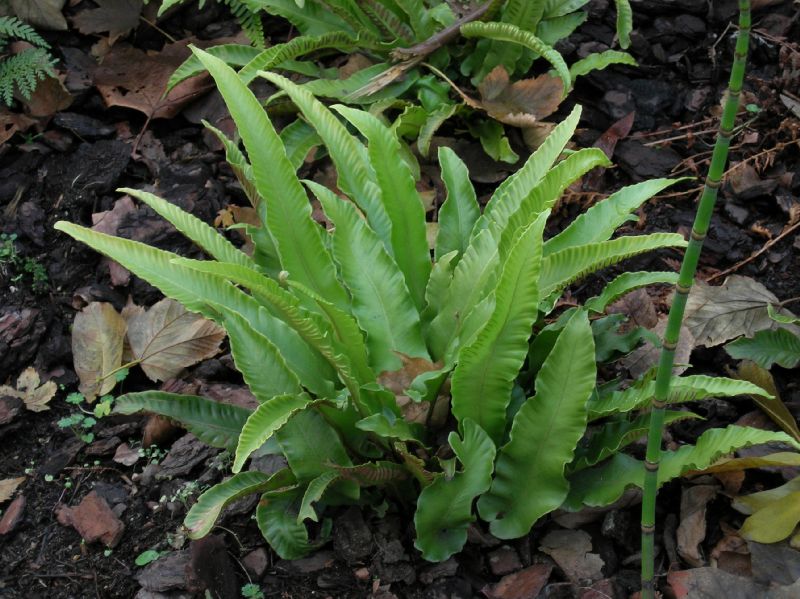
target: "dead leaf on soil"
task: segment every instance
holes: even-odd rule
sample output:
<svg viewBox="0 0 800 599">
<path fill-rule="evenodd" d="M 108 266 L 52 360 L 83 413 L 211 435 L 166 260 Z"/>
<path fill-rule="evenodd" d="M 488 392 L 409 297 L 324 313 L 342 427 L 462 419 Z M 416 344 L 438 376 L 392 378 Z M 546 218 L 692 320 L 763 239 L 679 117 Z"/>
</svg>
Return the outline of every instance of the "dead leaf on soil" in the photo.
<svg viewBox="0 0 800 599">
<path fill-rule="evenodd" d="M 111 45 L 120 37 L 137 27 L 143 4 L 143 0 L 94 0 L 98 8 L 84 10 L 70 20 L 82 34 L 90 34 L 109 33 Z"/>
<path fill-rule="evenodd" d="M 621 363 L 630 373 L 636 379 L 658 364 L 660 354 L 660 347 L 655 347 L 648 339 L 643 345 L 621 359 Z M 689 330 L 684 326 L 681 331 L 675 355 L 675 366 L 672 371 L 675 376 L 684 372 L 687 368 L 695 342 Z M 666 329 L 667 315 L 660 315 L 656 326 L 653 330 L 661 340 Z"/>
<path fill-rule="evenodd" d="M 5 109 L 0 109 L 0 146 L 12 138 L 18 132 L 24 132 L 33 125 L 37 123 L 37 121 L 23 114 L 11 112 Z"/>
<path fill-rule="evenodd" d="M 619 313 L 629 316 L 633 324 L 651 329 L 657 326 L 658 322 L 658 316 L 652 299 L 645 288 L 640 288 L 629 293 L 624 296 L 610 305 L 607 311 L 608 314 Z"/>
<path fill-rule="evenodd" d="M 477 105 L 494 119 L 505 124 L 522 128 L 536 126 L 543 119 L 555 112 L 563 99 L 563 84 L 559 78 L 544 74 L 537 77 L 511 82 L 507 70 L 500 64 L 492 70 L 477 87 L 482 100 Z"/>
<path fill-rule="evenodd" d="M 667 582 L 671 596 L 677 599 L 716 599 L 720 598 L 731 599 L 796 599 L 800 590 L 800 581 L 790 586 L 775 587 L 771 588 L 757 583 L 751 578 L 734 575 L 720 569 L 708 567 L 679 571 L 673 570 L 667 574 Z"/>
<path fill-rule="evenodd" d="M 788 409 L 781 398 L 774 380 L 770 372 L 747 359 L 739 363 L 737 370 L 737 377 L 755 384 L 768 391 L 775 399 L 770 400 L 759 396 L 750 396 L 753 401 L 785 432 L 795 438 L 795 440 L 800 441 L 800 429 L 794 416 Z"/>
<path fill-rule="evenodd" d="M 685 314 L 684 324 L 694 338 L 696 346 L 712 347 L 741 336 L 751 337 L 760 330 L 773 329 L 781 325 L 769 318 L 767 305 L 779 303 L 779 299 L 764 286 L 751 278 L 732 274 L 721 286 L 711 286 L 699 281 L 695 283 L 688 299 Z M 800 328 L 794 327 L 793 331 L 800 334 Z"/>
<path fill-rule="evenodd" d="M 188 47 L 189 39 L 166 45 L 162 51 L 155 53 L 147 53 L 126 44 L 118 44 L 106 55 L 102 63 L 94 73 L 94 83 L 107 106 L 122 106 L 141 112 L 150 118 L 171 118 L 177 115 L 186 104 L 212 88 L 206 75 L 201 75 L 185 80 L 174 88 L 165 96 L 166 85 L 172 74 L 190 54 Z"/>
<path fill-rule="evenodd" d="M 170 299 L 163 299 L 146 311 L 133 311 L 128 318 L 128 338 L 133 356 L 150 379 L 154 381 L 163 381 L 177 376 L 183 369 L 218 353 L 220 344 L 226 335 L 223 329 L 200 315 L 189 312 L 180 304 Z"/>
<path fill-rule="evenodd" d="M 118 314 L 111 304 L 102 302 L 92 302 L 76 315 L 73 325 L 72 347 L 75 370 L 81 382 L 79 389 L 90 403 L 96 397 L 110 392 L 116 384 L 115 378 L 107 375 L 121 366 L 126 324 L 125 320 Z"/>
<path fill-rule="evenodd" d="M 594 582 L 603 578 L 602 570 L 604 563 L 599 554 L 591 553 L 592 549 L 591 535 L 582 530 L 554 530 L 546 535 L 541 541 L 540 550 L 551 556 L 569 579 L 577 584 L 581 584 L 587 580 Z"/>
<path fill-rule="evenodd" d="M 26 477 L 20 477 L 18 478 L 4 479 L 0 481 L 0 504 L 10 499 L 21 483 L 25 481 Z"/>
<path fill-rule="evenodd" d="M 127 443 L 123 443 L 118 446 L 112 459 L 115 462 L 127 466 L 133 466 L 141 457 L 138 449 L 132 449 Z"/>
<path fill-rule="evenodd" d="M 28 410 L 36 412 L 46 411 L 50 409 L 47 405 L 50 400 L 54 397 L 57 390 L 57 386 L 55 382 L 49 381 L 40 386 L 40 378 L 34 367 L 28 367 L 18 377 L 15 389 L 7 385 L 0 386 L 0 395 L 15 397 L 22 400 Z"/>
<path fill-rule="evenodd" d="M 715 485 L 698 485 L 683 488 L 681 497 L 680 516 L 680 523 L 676 531 L 678 553 L 685 561 L 694 567 L 700 567 L 706 564 L 699 547 L 706 535 L 706 508 L 709 502 L 716 497 L 718 489 Z"/>
<path fill-rule="evenodd" d="M 59 77 L 48 77 L 38 83 L 36 88 L 29 99 L 24 100 L 28 113 L 34 117 L 49 117 L 67 108 L 72 104 L 73 98 Z"/>
<path fill-rule="evenodd" d="M 382 372 L 378 378 L 378 382 L 394 393 L 396 400 L 405 420 L 409 422 L 424 423 L 427 418 L 431 403 L 427 401 L 420 402 L 414 401 L 405 394 L 416 377 L 424 373 L 437 370 L 443 366 L 441 362 L 434 363 L 422 358 L 414 358 L 398 353 L 403 365 L 399 370 Z"/>
<path fill-rule="evenodd" d="M 112 210 L 105 211 L 92 214 L 92 230 L 104 233 L 112 236 L 116 236 L 120 225 L 127 216 L 136 212 L 136 208 L 130 196 L 125 195 L 114 203 Z M 112 286 L 120 286 L 127 285 L 130 280 L 131 273 L 117 262 L 107 258 L 101 260 L 108 265 Z"/>
<path fill-rule="evenodd" d="M 37 28 L 52 30 L 67 30 L 67 23 L 61 11 L 66 1 L 67 0 L 10 0 L 11 7 L 19 18 Z"/>
</svg>

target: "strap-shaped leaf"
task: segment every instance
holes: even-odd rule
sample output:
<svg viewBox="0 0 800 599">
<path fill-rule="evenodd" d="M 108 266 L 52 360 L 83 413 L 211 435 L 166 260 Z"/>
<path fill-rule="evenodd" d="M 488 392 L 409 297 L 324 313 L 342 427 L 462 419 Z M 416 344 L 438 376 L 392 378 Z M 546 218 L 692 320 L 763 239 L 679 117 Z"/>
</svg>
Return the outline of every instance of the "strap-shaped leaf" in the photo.
<svg viewBox="0 0 800 599">
<path fill-rule="evenodd" d="M 337 433 L 315 409 L 296 412 L 275 434 L 277 439 L 293 473 L 300 482 L 308 482 L 330 469 L 332 464 L 352 467 L 352 463 Z M 358 489 L 356 485 L 346 486 L 354 495 L 355 499 L 358 495 Z"/>
<path fill-rule="evenodd" d="M 682 377 L 673 377 L 667 402 L 671 404 L 686 403 L 712 397 L 734 397 L 748 395 L 753 395 L 767 399 L 775 399 L 768 391 L 748 381 L 722 377 L 714 377 L 703 375 L 693 375 Z M 655 395 L 655 382 L 651 380 L 620 391 L 615 391 L 607 395 L 592 399 L 588 405 L 590 421 L 616 413 L 623 413 L 647 407 Z"/>
<path fill-rule="evenodd" d="M 337 12 L 333 12 L 318 2 L 307 2 L 302 7 L 294 0 L 256 0 L 258 8 L 262 9 L 270 14 L 281 16 L 289 21 L 304 35 L 321 35 L 333 31 L 344 31 L 351 32 L 351 28 L 346 20 L 341 19 Z M 245 0 L 250 3 L 254 0 Z"/>
<path fill-rule="evenodd" d="M 297 412 L 306 408 L 311 401 L 310 397 L 304 394 L 288 394 L 275 397 L 263 402 L 255 411 L 250 414 L 242 429 L 236 450 L 232 469 L 234 473 L 239 472 L 252 452 L 259 448 Z"/>
<path fill-rule="evenodd" d="M 565 249 L 569 247 L 608 240 L 619 226 L 631 218 L 631 214 L 646 201 L 666 188 L 683 179 L 653 179 L 626 187 L 597 203 L 575 219 L 566 229 L 545 243 L 544 250 L 545 256 Z"/>
<path fill-rule="evenodd" d="M 457 104 L 442 104 L 430 112 L 424 111 L 425 118 L 420 127 L 417 139 L 417 146 L 420 153 L 423 157 L 428 157 L 433 137 L 440 127 L 458 111 L 461 105 Z"/>
<path fill-rule="evenodd" d="M 452 284 L 454 272 L 454 261 L 459 257 L 458 252 L 454 250 L 440 257 L 433 266 L 425 293 L 425 297 L 426 305 L 422 313 L 424 336 L 427 340 L 428 334 L 428 329 L 431 321 L 440 311 Z"/>
<path fill-rule="evenodd" d="M 258 75 L 258 71 L 266 71 L 277 67 L 285 61 L 294 59 L 317 50 L 331 48 L 347 50 L 356 46 L 356 39 L 344 31 L 333 30 L 327 33 L 317 36 L 298 36 L 284 43 L 274 45 L 264 50 L 260 50 L 243 65 L 239 72 L 239 76 L 245 84 L 250 84 Z"/>
<path fill-rule="evenodd" d="M 238 77 L 235 72 L 221 60 L 194 48 L 195 53 L 214 78 L 238 129 L 248 153 L 259 193 L 266 203 L 268 228 L 276 243 L 282 266 L 294 278 L 302 282 L 337 305 L 347 306 L 346 293 L 337 280 L 333 260 L 323 245 L 322 230 L 311 218 L 311 206 L 288 158 L 279 137 L 257 98 Z"/>
<path fill-rule="evenodd" d="M 233 501 L 251 494 L 264 491 L 269 486 L 270 475 L 255 471 L 236 474 L 223 482 L 215 485 L 200 495 L 196 503 L 191 508 L 184 519 L 184 526 L 188 529 L 190 538 L 196 539 L 201 538 L 210 532 L 223 508 Z"/>
<path fill-rule="evenodd" d="M 364 487 L 377 486 L 393 482 L 407 479 L 411 476 L 408 470 L 404 466 L 394 462 L 384 461 L 366 462 L 356 466 L 348 467 L 334 466 L 341 477 L 356 482 L 359 486 Z"/>
<path fill-rule="evenodd" d="M 563 16 L 578 10 L 587 4 L 588 4 L 589 0 L 546 0 L 543 15 L 543 19 L 549 19 Z"/>
<path fill-rule="evenodd" d="M 613 421 L 604 424 L 576 449 L 574 460 L 568 469 L 572 472 L 595 465 L 616 453 L 626 446 L 647 434 L 649 428 L 650 414 L 643 414 L 632 420 L 621 420 Z M 683 420 L 701 417 L 691 412 L 666 410 L 664 424 L 666 425 Z"/>
<path fill-rule="evenodd" d="M 220 306 L 216 306 L 224 315 L 224 326 L 229 336 L 232 355 L 237 368 L 241 373 L 250 390 L 260 402 L 265 402 L 275 396 L 290 393 L 299 393 L 301 389 L 301 382 L 295 372 L 290 369 L 279 349 L 266 337 L 253 328 L 242 316 L 233 310 Z"/>
<path fill-rule="evenodd" d="M 586 403 L 595 386 L 596 378 L 595 350 L 591 328 L 585 311 L 577 311 L 563 329 L 538 374 L 535 383 L 536 395 L 524 402 L 513 420 L 508 443 L 499 450 L 495 476 L 490 492 L 479 499 L 478 506 L 481 517 L 490 522 L 490 531 L 499 538 L 510 539 L 525 535 L 539 518 L 557 508 L 567 496 L 569 485 L 564 474 L 565 467 L 573 458 L 574 450 L 586 428 Z M 525 493 L 532 481 L 536 481 L 537 493 Z"/>
<path fill-rule="evenodd" d="M 331 328 L 335 336 L 334 340 L 334 348 L 348 357 L 353 369 L 353 373 L 361 384 L 367 384 L 375 381 L 375 374 L 369 366 L 368 354 L 363 332 L 352 315 L 335 306 L 305 286 L 295 281 L 288 280 L 286 284 L 300 296 L 304 296 L 316 303 L 320 311 L 326 315 Z"/>
<path fill-rule="evenodd" d="M 225 44 L 208 48 L 206 52 L 222 60 L 227 64 L 240 67 L 245 65 L 262 52 L 259 48 L 241 44 Z M 193 55 L 188 58 L 177 68 L 168 81 L 166 91 L 168 92 L 182 82 L 191 77 L 201 74 L 206 70 L 204 66 L 197 56 Z"/>
<path fill-rule="evenodd" d="M 278 493 L 273 492 L 263 494 L 256 509 L 256 521 L 262 534 L 274 551 L 283 559 L 291 560 L 300 558 L 308 554 L 314 548 L 309 542 L 307 530 L 302 522 L 298 523 L 297 517 L 303 491 L 301 487 L 297 486 Z"/>
<path fill-rule="evenodd" d="M 276 74 L 261 72 L 262 76 L 287 93 L 296 106 L 322 139 L 336 167 L 339 187 L 359 206 L 366 215 L 371 227 L 375 231 L 390 253 L 392 252 L 391 222 L 381 201 L 380 190 L 375 182 L 376 176 L 370 165 L 366 149 L 324 105 L 320 102 L 307 90 Z"/>
<path fill-rule="evenodd" d="M 319 314 L 313 313 L 301 307 L 298 298 L 281 288 L 276 282 L 257 273 L 234 265 L 223 265 L 213 262 L 182 259 L 176 262 L 194 269 L 219 276 L 245 286 L 251 290 L 255 298 L 267 307 L 274 316 L 280 319 L 295 331 L 328 365 L 318 363 L 319 373 L 312 380 L 328 377 L 329 380 L 337 375 L 352 392 L 354 397 L 358 397 L 358 386 L 352 379 L 352 369 L 346 356 L 338 353 L 331 343 L 330 330 L 325 320 Z"/>
<path fill-rule="evenodd" d="M 563 288 L 586 275 L 641 253 L 667 247 L 686 247 L 686 240 L 680 234 L 656 233 L 642 236 L 627 236 L 607 241 L 570 247 L 545 257 L 542 262 L 540 285 L 541 296 L 545 298 L 555 291 Z"/>
<path fill-rule="evenodd" d="M 585 148 L 571 154 L 550 169 L 522 200 L 516 210 L 507 219 L 500 237 L 499 248 L 501 257 L 506 255 L 517 231 L 531 222 L 543 211 L 552 208 L 560 198 L 566 188 L 592 169 L 598 167 L 609 167 L 611 163 L 603 152 L 597 148 Z"/>
<path fill-rule="evenodd" d="M 541 259 L 542 236 L 548 213 L 543 213 L 536 221 L 523 231 L 517 243 L 510 252 L 495 290 L 495 308 L 488 322 L 480 331 L 474 341 L 460 350 L 452 378 L 452 411 L 461 424 L 466 418 L 474 421 L 498 444 L 506 428 L 506 410 L 510 400 L 513 383 L 526 357 L 533 324 L 538 316 L 538 278 Z"/>
<path fill-rule="evenodd" d="M 372 432 L 381 437 L 387 439 L 393 439 L 403 441 L 413 441 L 421 444 L 424 437 L 424 429 L 420 424 L 408 422 L 401 417 L 391 414 L 378 413 L 361 420 L 356 424 L 357 428 L 364 431 Z"/>
<path fill-rule="evenodd" d="M 435 255 L 437 261 L 444 255 L 455 250 L 459 253 L 453 262 L 454 266 L 466 250 L 469 243 L 471 232 L 480 214 L 480 209 L 473 186 L 469 178 L 469 173 L 465 164 L 454 151 L 445 146 L 440 146 L 438 154 L 441 171 L 441 176 L 446 188 L 447 194 L 445 201 L 439 210 L 438 219 L 439 226 L 436 240 Z"/>
<path fill-rule="evenodd" d="M 307 123 L 302 119 L 298 118 L 281 130 L 280 137 L 286 151 L 287 157 L 295 170 L 300 169 L 312 148 L 322 145 L 322 141 L 312 126 Z"/>
<path fill-rule="evenodd" d="M 425 211 L 412 174 L 405 161 L 397 159 L 401 152 L 401 146 L 393 131 L 374 116 L 366 112 L 339 105 L 334 108 L 356 127 L 368 141 L 368 154 L 379 188 L 384 209 L 391 222 L 391 236 L 392 254 L 403 275 L 417 309 L 421 311 L 424 303 L 424 294 L 431 269 L 431 259 L 426 235 Z"/>
<path fill-rule="evenodd" d="M 249 268 L 256 268 L 252 259 L 232 244 L 216 230 L 196 217 L 173 204 L 153 194 L 129 188 L 121 188 L 116 191 L 130 195 L 145 203 L 157 213 L 171 223 L 179 231 L 218 261 L 235 264 Z"/>
<path fill-rule="evenodd" d="M 569 70 L 573 83 L 579 76 L 583 76 L 593 71 L 604 69 L 613 64 L 624 64 L 634 66 L 639 66 L 634 57 L 626 52 L 621 52 L 613 50 L 607 50 L 602 52 L 593 53 L 571 65 Z"/>
<path fill-rule="evenodd" d="M 572 84 L 568 67 L 560 53 L 543 42 L 529 31 L 525 31 L 511 23 L 496 23 L 471 22 L 461 26 L 460 32 L 465 38 L 478 37 L 520 45 L 531 50 L 549 62 L 563 82 L 564 94 L 571 88 Z M 529 5 L 528 0 L 521 0 Z"/>
<path fill-rule="evenodd" d="M 223 146 L 225 148 L 226 160 L 236 176 L 251 205 L 256 209 L 263 225 L 266 226 L 266 214 L 265 207 L 259 195 L 255 185 L 252 168 L 240 148 L 238 143 L 230 139 L 224 132 L 204 120 L 202 120 L 204 127 L 214 134 Z"/>
<path fill-rule="evenodd" d="M 633 15 L 629 0 L 615 0 L 617 15 L 616 24 L 617 34 L 620 45 L 623 49 L 627 49 L 630 45 L 630 35 L 633 25 Z"/>
<path fill-rule="evenodd" d="M 432 320 L 427 336 L 432 355 L 437 360 L 441 359 L 452 342 L 459 337 L 463 325 L 470 312 L 493 290 L 498 274 L 499 258 L 496 241 L 490 230 L 483 230 L 473 239 L 453 272 L 452 284 L 446 297 L 441 302 L 439 312 Z"/>
<path fill-rule="evenodd" d="M 763 368 L 768 369 L 777 364 L 785 368 L 795 368 L 800 362 L 800 337 L 787 329 L 780 328 L 772 330 L 760 330 L 751 338 L 742 337 L 724 346 L 725 351 L 734 359 L 745 360 L 751 360 Z"/>
<path fill-rule="evenodd" d="M 455 431 L 449 434 L 448 441 L 462 465 L 462 469 L 449 478 L 444 474 L 438 475 L 431 484 L 423 489 L 418 499 L 414 520 L 417 537 L 414 544 L 426 560 L 437 562 L 442 561 L 461 550 L 467 538 L 467 528 L 475 519 L 472 510 L 474 499 L 486 491 L 491 483 L 492 467 L 496 451 L 494 444 L 484 430 L 469 418 L 463 421 L 463 440 Z"/>
<path fill-rule="evenodd" d="M 305 491 L 297 517 L 298 525 L 308 519 L 318 522 L 318 518 L 316 512 L 313 507 L 313 504 L 319 501 L 323 496 L 328 487 L 340 477 L 340 473 L 336 470 L 331 470 L 321 474 L 310 482 Z"/>
<path fill-rule="evenodd" d="M 677 283 L 678 273 L 665 271 L 649 272 L 626 272 L 619 275 L 605 286 L 600 295 L 591 298 L 585 302 L 585 307 L 593 312 L 603 313 L 609 305 L 624 295 L 638 288 L 660 283 L 671 284 Z"/>
<path fill-rule="evenodd" d="M 370 354 L 370 363 L 376 372 L 395 370 L 401 366 L 395 351 L 414 357 L 428 357 L 421 331 L 420 317 L 399 268 L 385 250 L 381 241 L 358 214 L 354 205 L 339 198 L 328 189 L 312 182 L 307 183 L 319 200 L 326 215 L 335 226 L 332 238 L 332 251 L 341 270 L 341 276 L 352 295 L 353 312 L 361 327 L 367 334 L 367 344 Z"/>
<path fill-rule="evenodd" d="M 746 447 L 768 443 L 783 443 L 800 450 L 800 444 L 785 433 L 732 425 L 722 429 L 709 429 L 698 438 L 696 445 L 686 445 L 675 451 L 666 451 L 662 455 L 659 473 L 659 486 L 689 471 L 705 469 L 726 454 Z M 579 471 L 570 477 L 571 489 L 564 507 L 574 511 L 584 506 L 601 506 L 608 505 L 618 500 L 627 488 L 635 486 L 642 488 L 645 471 L 643 462 L 624 454 L 616 454 L 613 458 L 596 467 Z"/>
<path fill-rule="evenodd" d="M 246 409 L 196 396 L 183 395 L 158 391 L 146 391 L 135 393 L 129 393 L 117 398 L 114 404 L 114 412 L 124 414 L 131 414 L 141 411 L 151 412 L 174 419 L 202 441 L 210 446 L 223 448 L 233 451 L 236 447 L 238 436 L 251 412 Z"/>
<path fill-rule="evenodd" d="M 505 228 L 509 219 L 520 207 L 522 203 L 542 179 L 551 169 L 575 131 L 581 115 L 581 108 L 578 104 L 567 117 L 553 129 L 542 144 L 527 160 L 523 167 L 501 184 L 493 194 L 485 209 L 483 216 L 478 220 L 472 233 L 473 239 L 480 230 L 488 227 L 489 222 L 496 223 L 500 232 Z"/>
</svg>

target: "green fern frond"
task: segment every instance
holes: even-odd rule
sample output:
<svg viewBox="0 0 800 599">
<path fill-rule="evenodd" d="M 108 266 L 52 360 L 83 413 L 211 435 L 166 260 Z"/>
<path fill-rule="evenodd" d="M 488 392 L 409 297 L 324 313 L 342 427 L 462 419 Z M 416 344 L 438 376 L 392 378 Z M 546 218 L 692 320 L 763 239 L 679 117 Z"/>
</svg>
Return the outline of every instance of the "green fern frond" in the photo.
<svg viewBox="0 0 800 599">
<path fill-rule="evenodd" d="M 0 17 L 0 46 L 4 46 L 10 38 L 26 41 L 41 48 L 49 48 L 49 45 L 32 27 L 15 17 Z"/>
<path fill-rule="evenodd" d="M 260 12 L 250 7 L 247 3 L 242 0 L 217 0 L 228 6 L 232 14 L 238 21 L 243 30 L 254 46 L 261 48 L 265 47 L 265 40 L 263 26 Z"/>
<path fill-rule="evenodd" d="M 30 48 L 6 58 L 0 62 L 0 96 L 9 107 L 13 101 L 15 86 L 24 97 L 29 100 L 39 81 L 44 79 L 48 76 L 54 76 L 53 59 L 45 48 Z"/>
</svg>

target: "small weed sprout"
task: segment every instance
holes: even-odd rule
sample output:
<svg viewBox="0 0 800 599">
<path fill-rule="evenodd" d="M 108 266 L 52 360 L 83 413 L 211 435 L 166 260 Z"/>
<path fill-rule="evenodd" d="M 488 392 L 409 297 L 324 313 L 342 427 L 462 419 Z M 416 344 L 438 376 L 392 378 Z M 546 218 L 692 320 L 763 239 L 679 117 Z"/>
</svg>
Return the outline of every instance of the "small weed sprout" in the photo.
<svg viewBox="0 0 800 599">
<path fill-rule="evenodd" d="M 257 584 L 249 583 L 242 586 L 241 590 L 241 594 L 243 598 L 250 599 L 264 599 L 265 595 L 261 589 Z"/>
</svg>

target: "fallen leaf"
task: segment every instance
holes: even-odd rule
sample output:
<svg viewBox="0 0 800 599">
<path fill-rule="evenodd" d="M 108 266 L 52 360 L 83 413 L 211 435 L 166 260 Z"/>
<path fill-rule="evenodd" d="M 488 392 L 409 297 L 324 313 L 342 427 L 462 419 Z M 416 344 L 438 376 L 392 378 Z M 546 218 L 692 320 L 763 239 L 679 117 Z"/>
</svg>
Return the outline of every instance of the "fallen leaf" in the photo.
<svg viewBox="0 0 800 599">
<path fill-rule="evenodd" d="M 515 573 L 504 576 L 498 583 L 483 588 L 481 592 L 489 599 L 527 599 L 537 597 L 549 579 L 553 566 L 549 564 L 535 564 Z"/>
<path fill-rule="evenodd" d="M 83 10 L 71 20 L 82 34 L 108 33 L 111 39 L 111 43 L 131 30 L 137 27 L 144 0 L 93 0 L 99 8 Z"/>
<path fill-rule="evenodd" d="M 696 345 L 710 347 L 715 346 L 740 336 L 752 337 L 757 331 L 776 328 L 780 325 L 769 317 L 767 305 L 779 303 L 778 298 L 760 283 L 748 277 L 736 275 L 730 275 L 722 286 L 713 287 L 700 281 L 695 283 L 687 301 L 684 324 L 694 338 Z M 791 331 L 800 332 L 800 328 L 794 327 Z"/>
<path fill-rule="evenodd" d="M 599 554 L 591 553 L 592 547 L 591 536 L 583 530 L 554 530 L 546 535 L 541 541 L 540 550 L 551 556 L 568 578 L 576 584 L 582 584 L 588 580 L 594 582 L 603 578 L 602 570 L 604 563 Z"/>
<path fill-rule="evenodd" d="M 123 443 L 118 446 L 112 459 L 115 462 L 127 466 L 133 466 L 141 457 L 138 449 L 132 449 L 127 443 Z"/>
<path fill-rule="evenodd" d="M 627 294 L 618 300 L 612 303 L 607 310 L 607 314 L 620 313 L 629 316 L 633 324 L 650 329 L 654 328 L 658 323 L 658 316 L 652 299 L 645 288 L 639 288 Z"/>
<path fill-rule="evenodd" d="M 716 497 L 718 489 L 713 485 L 697 485 L 683 488 L 681 497 L 680 516 L 680 523 L 676 532 L 678 553 L 685 561 L 694 567 L 704 566 L 705 560 L 701 554 L 699 545 L 706 537 L 706 508 L 708 503 Z"/>
<path fill-rule="evenodd" d="M 73 98 L 64 85 L 61 79 L 57 77 L 48 77 L 38 83 L 30 98 L 24 101 L 27 108 L 27 112 L 34 117 L 50 117 L 56 113 L 64 110 L 72 104 Z"/>
<path fill-rule="evenodd" d="M 800 429 L 794 416 L 788 409 L 781 398 L 771 373 L 753 362 L 744 359 L 737 367 L 737 377 L 760 386 L 775 397 L 771 400 L 756 396 L 750 396 L 753 401 L 785 432 L 795 438 L 795 440 L 800 441 Z"/>
<path fill-rule="evenodd" d="M 149 118 L 171 118 L 177 115 L 186 104 L 212 88 L 206 75 L 201 75 L 187 79 L 176 86 L 165 95 L 167 82 L 172 74 L 189 55 L 188 39 L 165 46 L 161 52 L 147 53 L 125 44 L 115 45 L 94 73 L 94 83 L 107 106 L 122 106 L 141 112 Z"/>
<path fill-rule="evenodd" d="M 492 70 L 477 87 L 482 99 L 477 105 L 494 119 L 508 125 L 519 127 L 531 127 L 556 111 L 563 98 L 563 84 L 559 78 L 545 74 L 511 83 L 509 75 L 504 66 L 500 65 Z"/>
<path fill-rule="evenodd" d="M 689 471 L 686 476 L 702 473 L 711 474 L 734 472 L 752 468 L 769 468 L 792 467 L 800 466 L 800 454 L 789 452 L 777 452 L 764 456 L 752 456 L 736 458 L 724 458 L 716 462 L 711 466 L 700 471 Z"/>
<path fill-rule="evenodd" d="M 738 497 L 734 501 L 732 505 L 737 511 L 749 515 L 739 532 L 744 538 L 761 543 L 773 543 L 788 538 L 794 531 L 800 521 L 800 477 L 796 477 L 783 485 L 772 489 Z"/>
<path fill-rule="evenodd" d="M 0 395 L 15 397 L 22 400 L 28 410 L 36 412 L 45 411 L 51 409 L 46 405 L 55 395 L 57 391 L 57 384 L 53 381 L 49 381 L 41 386 L 39 375 L 33 367 L 29 367 L 19 375 L 16 385 L 16 389 L 6 385 L 0 386 Z"/>
<path fill-rule="evenodd" d="M 720 525 L 724 534 L 723 538 L 718 541 L 712 550 L 710 556 L 710 565 L 721 569 L 732 574 L 743 576 L 751 576 L 752 572 L 750 553 L 748 546 L 748 542 L 741 537 L 738 532 L 722 522 Z"/>
<path fill-rule="evenodd" d="M 92 302 L 76 315 L 73 325 L 72 344 L 74 367 L 80 381 L 79 389 L 90 403 L 96 397 L 110 392 L 116 384 L 114 376 L 105 376 L 122 365 L 123 344 L 126 328 L 125 320 L 116 311 L 111 304 L 102 302 Z"/>
<path fill-rule="evenodd" d="M 783 544 L 763 544 L 748 540 L 747 544 L 752 560 L 752 574 L 757 581 L 767 584 L 790 585 L 800 579 L 800 552 Z"/>
<path fill-rule="evenodd" d="M 33 125 L 37 123 L 37 121 L 23 114 L 10 112 L 4 108 L 0 110 L 0 146 L 12 138 L 18 132 L 24 132 Z"/>
<path fill-rule="evenodd" d="M 775 587 L 771 588 L 757 583 L 752 579 L 734 575 L 720 569 L 707 567 L 678 571 L 670 571 L 667 575 L 667 583 L 671 591 L 671 595 L 677 599 L 751 599 L 755 598 L 764 599 L 796 599 L 800 590 L 800 580 L 791 586 Z"/>
<path fill-rule="evenodd" d="M 659 347 L 655 347 L 648 339 L 643 345 L 621 359 L 620 363 L 627 369 L 634 378 L 638 378 L 658 363 L 661 351 Z M 682 327 L 677 348 L 675 354 L 675 366 L 673 370 L 673 375 L 679 375 L 687 369 L 692 350 L 695 344 L 693 336 L 686 327 Z M 667 315 L 660 315 L 656 326 L 653 330 L 661 340 L 666 329 Z"/>
<path fill-rule="evenodd" d="M 21 483 L 25 481 L 25 477 L 20 477 L 18 478 L 6 479 L 0 480 L 0 504 L 10 499 Z"/>
<path fill-rule="evenodd" d="M 10 0 L 11 7 L 19 18 L 37 28 L 52 30 L 67 30 L 67 23 L 61 12 L 66 0 Z"/>
<path fill-rule="evenodd" d="M 126 195 L 114 202 L 112 210 L 104 211 L 92 214 L 92 230 L 104 233 L 112 236 L 116 236 L 120 225 L 128 216 L 136 212 L 136 208 L 130 196 Z M 127 285 L 130 279 L 131 273 L 117 262 L 107 258 L 101 259 L 108 267 L 112 285 L 117 286 Z"/>
<path fill-rule="evenodd" d="M 189 312 L 180 304 L 170 299 L 163 299 L 146 311 L 135 311 L 128 319 L 128 338 L 133 356 L 150 379 L 154 381 L 161 381 L 176 377 L 183 369 L 212 356 L 219 352 L 219 346 L 226 334 L 223 329 L 200 315 Z"/>
</svg>

